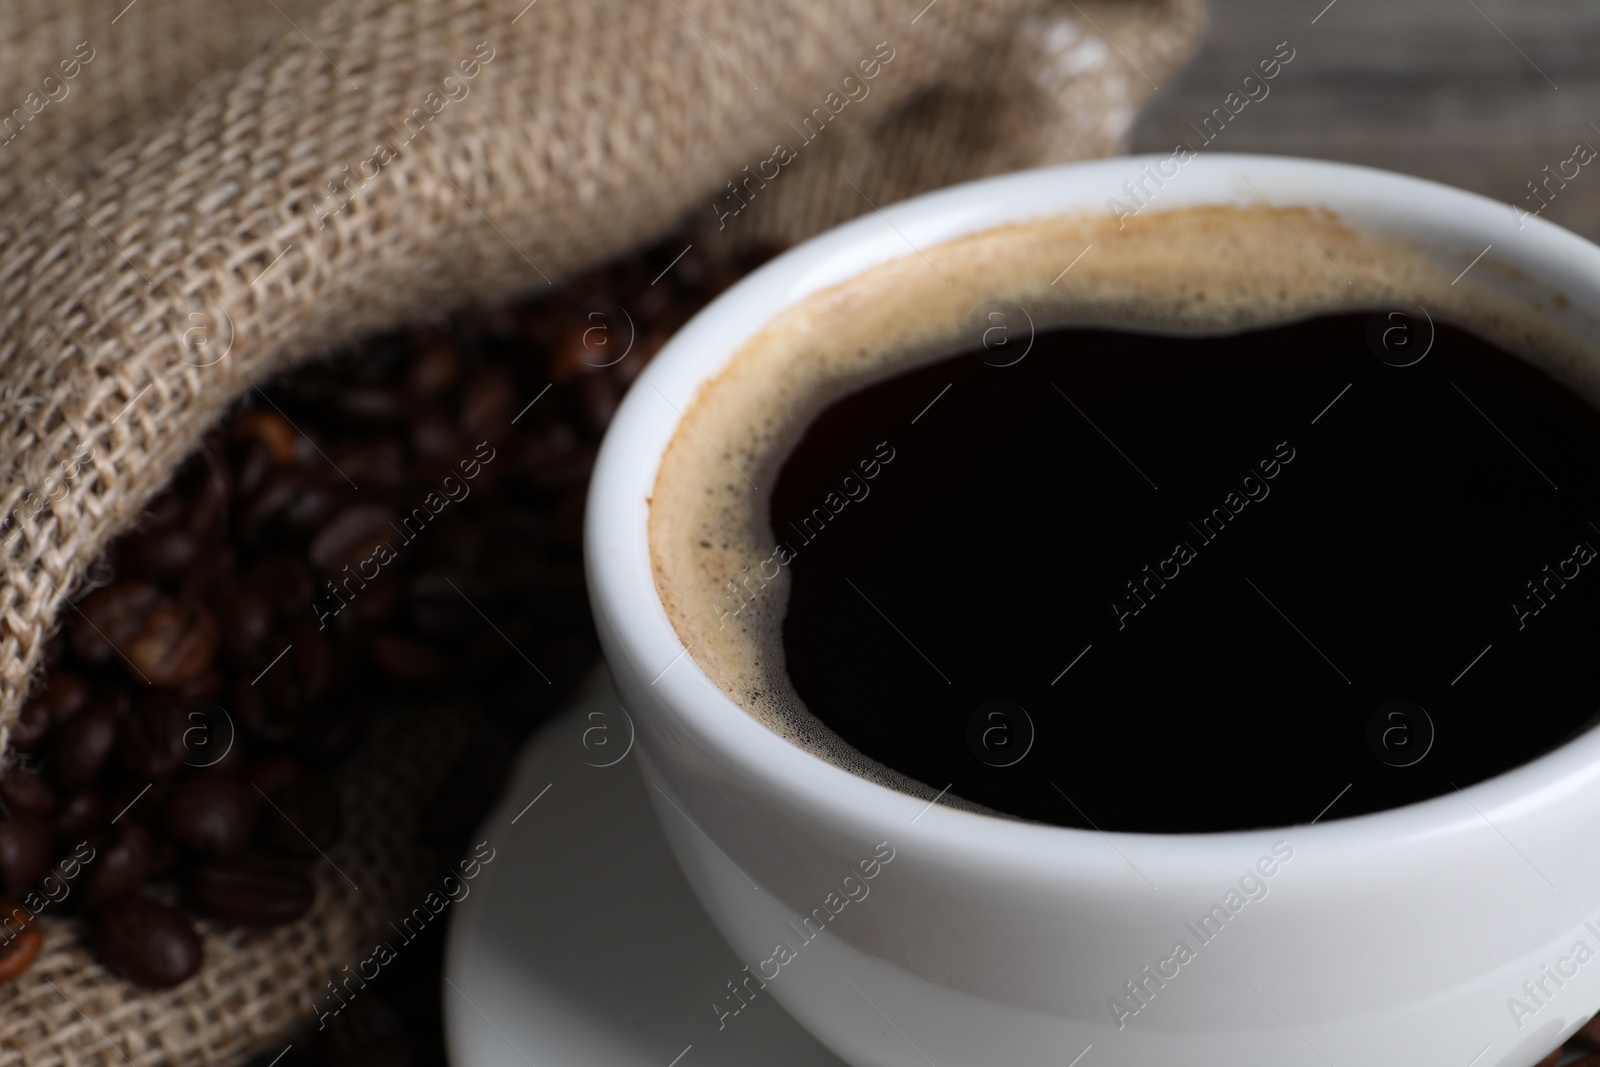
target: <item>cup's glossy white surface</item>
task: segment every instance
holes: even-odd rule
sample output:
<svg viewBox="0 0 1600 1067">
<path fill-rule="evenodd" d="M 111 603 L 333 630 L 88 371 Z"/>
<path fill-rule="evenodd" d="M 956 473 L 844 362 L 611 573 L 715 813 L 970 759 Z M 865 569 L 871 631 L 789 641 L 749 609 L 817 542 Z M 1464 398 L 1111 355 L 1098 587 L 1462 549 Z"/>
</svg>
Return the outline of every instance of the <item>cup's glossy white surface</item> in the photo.
<svg viewBox="0 0 1600 1067">
<path fill-rule="evenodd" d="M 655 359 L 622 405 L 602 448 L 588 499 L 587 566 L 599 633 L 622 700 L 635 719 L 651 795 L 676 857 L 710 916 L 770 994 L 843 1058 L 862 1067 L 978 1064 L 1106 1067 L 1370 1064 L 1529 1067 L 1600 1007 L 1600 732 L 1587 734 L 1533 763 L 1451 795 L 1383 813 L 1277 830 L 1196 835 L 1107 834 L 998 820 L 920 801 L 848 774 L 778 738 L 729 701 L 685 653 L 654 590 L 647 541 L 648 501 L 663 450 L 696 392 L 765 321 L 803 296 L 918 248 L 1028 217 L 1101 210 L 1150 157 L 1065 166 L 987 179 L 891 206 L 799 246 L 731 288 L 683 329 Z M 1563 293 L 1570 324 L 1600 342 L 1600 249 L 1561 229 L 1458 190 L 1367 169 L 1281 158 L 1215 155 L 1188 161 L 1152 210 L 1211 203 L 1327 206 L 1354 226 L 1412 238 L 1463 269 L 1488 247 L 1495 283 L 1531 294 Z M 1218 933 L 1203 943 L 1192 928 L 1274 847 L 1293 856 L 1247 884 Z M 833 907 L 848 873 L 868 890 L 809 941 L 802 917 Z M 712 1024 L 736 1025 L 730 988 L 704 991 Z M 858 865 L 883 841 L 895 857 L 863 883 Z M 1173 958 L 1180 938 L 1194 957 Z"/>
</svg>

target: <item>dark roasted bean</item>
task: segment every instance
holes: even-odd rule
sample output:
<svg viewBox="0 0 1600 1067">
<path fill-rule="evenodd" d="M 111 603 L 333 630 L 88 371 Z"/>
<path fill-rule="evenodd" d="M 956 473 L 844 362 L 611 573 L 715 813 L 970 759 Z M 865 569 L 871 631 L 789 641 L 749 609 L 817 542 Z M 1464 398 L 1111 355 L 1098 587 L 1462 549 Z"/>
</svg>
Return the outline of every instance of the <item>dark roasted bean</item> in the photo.
<svg viewBox="0 0 1600 1067">
<path fill-rule="evenodd" d="M 247 776 L 249 783 L 263 795 L 269 798 L 275 797 L 278 791 L 306 772 L 299 762 L 288 756 L 279 755 L 266 758 L 253 766 Z"/>
<path fill-rule="evenodd" d="M 420 347 L 413 359 L 407 374 L 407 384 L 412 394 L 423 399 L 430 399 L 441 395 L 453 387 L 460 378 L 461 370 L 461 357 L 450 342 L 442 337 L 434 336 L 428 338 Z"/>
<path fill-rule="evenodd" d="M 272 463 L 282 465 L 293 464 L 297 457 L 297 443 L 299 436 L 292 426 L 280 413 L 273 409 L 261 409 L 246 414 L 237 419 L 230 428 L 230 434 L 235 440 L 259 442 Z"/>
<path fill-rule="evenodd" d="M 106 798 L 99 788 L 91 788 L 71 794 L 52 818 L 53 827 L 58 838 L 64 840 L 79 839 L 101 827 L 114 812 L 108 810 Z"/>
<path fill-rule="evenodd" d="M 137 712 L 123 717 L 119 722 L 117 756 L 119 765 L 136 779 L 147 780 L 176 771 L 183 764 L 188 753 L 185 742 L 185 733 L 189 726 L 180 699 L 170 692 L 158 690 L 144 696 Z"/>
<path fill-rule="evenodd" d="M 347 388 L 342 389 L 335 395 L 333 409 L 342 416 L 365 423 L 391 425 L 403 422 L 412 411 L 408 396 L 396 389 L 375 387 L 359 388 Z"/>
<path fill-rule="evenodd" d="M 142 680 L 157 686 L 177 686 L 197 679 L 211 666 L 218 644 L 217 626 L 211 614 L 198 603 L 167 603 L 159 606 L 148 615 L 142 628 L 125 649 L 130 668 L 135 670 Z"/>
<path fill-rule="evenodd" d="M 469 443 L 502 441 L 512 430 L 511 420 L 517 413 L 515 383 L 509 374 L 501 368 L 485 368 L 465 385 L 458 419 L 462 431 Z"/>
<path fill-rule="evenodd" d="M 94 913 L 93 940 L 98 957 L 105 966 L 141 985 L 157 988 L 176 986 L 194 974 L 201 965 L 203 953 L 202 942 L 190 921 L 178 910 L 141 895 L 118 898 Z"/>
<path fill-rule="evenodd" d="M 83 662 L 96 666 L 108 664 L 125 654 L 126 645 L 142 630 L 149 615 L 166 598 L 158 587 L 150 583 L 134 579 L 122 579 L 93 593 L 78 607 L 88 625 L 73 627 L 70 638 L 74 654 Z"/>
<path fill-rule="evenodd" d="M 194 564 L 201 551 L 204 537 L 198 532 L 176 525 L 154 530 L 139 538 L 131 547 L 131 559 L 134 567 L 142 576 L 159 581 L 175 577 Z"/>
<path fill-rule="evenodd" d="M 84 680 L 76 675 L 65 671 L 52 671 L 44 690 L 27 702 L 21 710 L 18 721 L 12 728 L 9 738 L 9 745 L 19 751 L 30 752 L 38 749 L 51 729 L 75 714 L 87 704 L 90 696 L 90 688 Z"/>
<path fill-rule="evenodd" d="M 387 507 L 375 504 L 356 504 L 339 513 L 318 532 L 309 545 L 308 556 L 313 566 L 324 572 L 337 571 L 342 565 L 366 558 L 376 543 L 399 539 L 394 523 L 395 513 Z"/>
<path fill-rule="evenodd" d="M 16 899 L 0 896 L 0 982 L 12 981 L 26 971 L 38 955 L 43 945 L 42 933 L 35 924 L 33 915 Z"/>
<path fill-rule="evenodd" d="M 464 573 L 436 570 L 419 573 L 408 585 L 406 595 L 406 616 L 411 625 L 424 636 L 436 641 L 451 642 L 461 640 L 481 630 L 483 623 L 468 598 L 482 591 Z"/>
<path fill-rule="evenodd" d="M 397 681 L 423 684 L 433 682 L 443 677 L 447 667 L 446 661 L 426 644 L 400 635 L 379 632 L 368 636 L 366 646 L 369 658 L 386 676 Z"/>
<path fill-rule="evenodd" d="M 454 425 L 439 415 L 435 414 L 417 420 L 410 429 L 410 444 L 417 456 L 424 461 L 440 461 L 447 466 L 470 452 L 461 434 Z"/>
<path fill-rule="evenodd" d="M 393 440 L 368 441 L 364 439 L 331 447 L 328 457 L 333 466 L 346 477 L 367 491 L 393 489 L 403 484 L 408 473 L 404 446 L 399 441 Z"/>
<path fill-rule="evenodd" d="M 16 811 L 7 818 L 0 819 L 0 886 L 26 891 L 45 874 L 54 858 L 54 844 L 49 824 L 37 815 Z"/>
<path fill-rule="evenodd" d="M 16 722 L 12 725 L 8 739 L 9 746 L 19 752 L 34 752 L 41 746 L 49 735 L 52 724 L 50 705 L 40 698 L 33 698 L 20 709 Z"/>
<path fill-rule="evenodd" d="M 196 867 L 189 884 L 195 901 L 202 910 L 217 918 L 243 926 L 270 927 L 291 922 L 305 914 L 314 900 L 315 892 L 311 879 L 300 868 L 253 858 L 239 857 L 205 862 Z"/>
<path fill-rule="evenodd" d="M 258 542 L 275 533 L 287 536 L 302 536 L 317 527 L 335 513 L 353 491 L 341 475 L 326 466 L 327 460 L 319 458 L 328 473 L 312 472 L 300 467 L 279 469 L 271 474 L 243 510 L 240 526 L 246 537 Z"/>
<path fill-rule="evenodd" d="M 118 730 L 116 708 L 108 701 L 95 701 L 65 722 L 57 731 L 51 753 L 51 767 L 56 781 L 66 789 L 75 790 L 87 785 L 95 779 L 111 754 Z"/>
<path fill-rule="evenodd" d="M 257 583 L 246 582 L 241 584 L 224 608 L 221 622 L 224 642 L 231 655 L 245 667 L 254 662 L 263 662 L 277 650 L 271 650 L 271 638 L 273 634 L 274 614 L 272 602 Z"/>
<path fill-rule="evenodd" d="M 168 834 L 180 845 L 202 855 L 223 857 L 237 855 L 247 848 L 257 820 L 261 797 L 251 785 L 235 777 L 216 773 L 201 773 L 187 775 L 175 785 L 165 801 L 163 825 Z"/>
<path fill-rule="evenodd" d="M 98 853 L 89 867 L 82 893 L 83 907 L 97 908 L 116 898 L 129 895 L 140 890 L 155 872 L 157 851 L 151 832 L 141 823 L 130 819 L 120 821 L 110 840 Z"/>
<path fill-rule="evenodd" d="M 212 702 L 220 699 L 226 688 L 227 677 L 216 664 L 209 669 L 168 691 L 181 701 L 186 703 L 198 701 Z"/>
<path fill-rule="evenodd" d="M 325 696 L 333 677 L 332 648 L 322 632 L 309 617 L 294 632 L 292 642 L 282 659 L 268 669 L 254 688 L 262 689 L 271 710 L 279 717 L 297 719 L 305 715 L 315 703 Z"/>
<path fill-rule="evenodd" d="M 297 718 L 281 716 L 268 703 L 265 692 L 259 685 L 251 685 L 245 678 L 240 678 L 235 686 L 232 705 L 235 718 L 255 741 L 268 746 L 289 743 L 299 738 L 305 730 L 305 723 Z"/>
<path fill-rule="evenodd" d="M 41 775 L 24 768 L 15 768 L 0 779 L 0 796 L 7 808 L 37 815 L 51 815 L 58 806 L 57 794 Z"/>
<path fill-rule="evenodd" d="M 278 620 L 303 619 L 309 610 L 309 605 L 314 593 L 314 580 L 309 568 L 303 560 L 287 553 L 274 553 L 263 558 L 251 568 L 246 577 L 246 583 L 261 593 L 267 600 Z"/>
</svg>

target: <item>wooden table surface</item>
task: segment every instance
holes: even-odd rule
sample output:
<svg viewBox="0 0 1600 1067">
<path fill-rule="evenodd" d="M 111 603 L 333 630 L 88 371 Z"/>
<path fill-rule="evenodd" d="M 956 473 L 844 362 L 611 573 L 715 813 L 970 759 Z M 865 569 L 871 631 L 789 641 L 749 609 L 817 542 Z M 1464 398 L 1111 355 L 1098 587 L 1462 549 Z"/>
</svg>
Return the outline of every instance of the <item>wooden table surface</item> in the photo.
<svg viewBox="0 0 1600 1067">
<path fill-rule="evenodd" d="M 1600 0 L 1336 0 L 1330 8 L 1325 0 L 1210 0 L 1211 22 L 1204 45 L 1189 67 L 1163 83 L 1133 131 L 1134 152 L 1168 152 L 1184 137 L 1199 143 L 1187 124 L 1197 123 L 1286 39 L 1296 57 L 1271 84 L 1269 96 L 1244 108 L 1207 150 L 1287 154 L 1366 164 L 1437 180 L 1531 209 L 1537 207 L 1526 185 L 1570 158 L 1580 141 L 1600 152 Z M 1594 160 L 1551 199 L 1542 217 L 1600 241 L 1600 159 Z"/>
</svg>

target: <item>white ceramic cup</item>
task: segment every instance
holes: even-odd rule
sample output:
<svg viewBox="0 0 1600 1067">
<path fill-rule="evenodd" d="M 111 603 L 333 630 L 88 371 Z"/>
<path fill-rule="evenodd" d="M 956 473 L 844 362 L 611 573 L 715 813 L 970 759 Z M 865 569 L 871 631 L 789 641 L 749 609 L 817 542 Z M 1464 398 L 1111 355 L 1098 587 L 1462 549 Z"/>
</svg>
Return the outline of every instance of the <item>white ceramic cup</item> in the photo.
<svg viewBox="0 0 1600 1067">
<path fill-rule="evenodd" d="M 590 490 L 586 545 L 591 595 L 602 643 L 621 697 L 637 724 L 641 762 L 665 834 L 696 895 L 749 970 L 730 975 L 728 988 L 707 988 L 705 1018 L 684 1023 L 690 1041 L 709 1041 L 769 995 L 850 1064 L 903 1067 L 972 1065 L 1272 1067 L 1369 1065 L 1531 1067 L 1600 1006 L 1600 733 L 1590 732 L 1538 760 L 1454 794 L 1361 817 L 1269 831 L 1176 835 L 1096 832 L 1001 820 L 919 800 L 855 776 L 780 738 L 732 703 L 699 669 L 671 627 L 654 585 L 647 539 L 648 503 L 663 452 L 696 393 L 767 320 L 809 294 L 920 248 L 1030 217 L 1098 211 L 1155 156 L 1057 167 L 987 179 L 910 200 L 837 228 L 782 255 L 720 296 L 667 344 L 622 404 L 601 451 Z M 1326 206 L 1353 227 L 1407 238 L 1464 267 L 1492 244 L 1498 282 L 1529 298 L 1561 292 L 1574 330 L 1600 319 L 1600 249 L 1557 227 L 1459 190 L 1368 169 L 1284 158 L 1212 155 L 1191 160 L 1161 192 L 1160 210 L 1202 204 Z"/>
</svg>

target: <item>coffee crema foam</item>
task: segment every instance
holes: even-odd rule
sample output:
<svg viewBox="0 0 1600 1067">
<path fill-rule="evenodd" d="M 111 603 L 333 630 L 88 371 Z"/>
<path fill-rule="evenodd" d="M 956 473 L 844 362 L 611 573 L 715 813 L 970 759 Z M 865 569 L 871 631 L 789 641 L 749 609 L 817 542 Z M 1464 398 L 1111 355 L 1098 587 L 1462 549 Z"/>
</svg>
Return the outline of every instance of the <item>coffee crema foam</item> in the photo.
<svg viewBox="0 0 1600 1067">
<path fill-rule="evenodd" d="M 1550 308 L 1568 311 L 1565 296 L 1550 294 L 1547 308 L 1473 279 L 1422 247 L 1353 229 L 1327 210 L 1207 206 L 1128 218 L 1124 229 L 1099 214 L 1047 217 L 980 232 L 885 263 L 800 301 L 775 317 L 740 348 L 723 371 L 702 387 L 664 453 L 651 501 L 648 533 L 656 588 L 675 631 L 701 669 L 740 707 L 788 741 L 849 772 L 925 800 L 940 792 L 856 751 L 810 712 L 785 673 L 782 626 L 788 595 L 789 569 L 762 565 L 783 542 L 768 525 L 771 487 L 813 418 L 841 397 L 903 372 L 979 347 L 983 328 L 975 313 L 994 300 L 1010 301 L 1026 309 L 1037 332 L 1060 327 L 1096 327 L 1184 335 L 1232 334 L 1337 312 L 1392 310 L 1420 303 L 1432 317 L 1468 329 L 1539 366 L 1600 407 L 1600 362 L 1592 348 L 1556 322 Z M 1481 278 L 1526 280 L 1486 259 L 1472 270 Z M 946 793 L 943 804 L 1010 817 Z M 729 613 L 731 581 L 748 603 L 735 617 Z M 1061 268 L 1092 246 L 1064 277 Z M 871 669 L 868 659 L 839 669 Z"/>
</svg>

